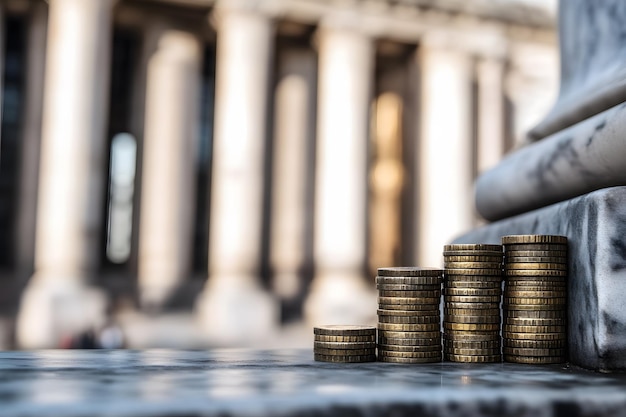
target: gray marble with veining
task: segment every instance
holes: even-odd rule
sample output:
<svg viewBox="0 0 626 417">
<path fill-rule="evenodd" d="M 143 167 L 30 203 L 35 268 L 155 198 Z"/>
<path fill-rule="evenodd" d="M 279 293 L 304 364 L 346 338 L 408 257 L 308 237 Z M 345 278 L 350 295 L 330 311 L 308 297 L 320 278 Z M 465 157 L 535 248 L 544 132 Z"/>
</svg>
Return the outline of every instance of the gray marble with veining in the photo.
<svg viewBox="0 0 626 417">
<path fill-rule="evenodd" d="M 500 243 L 501 236 L 511 234 L 551 234 L 568 236 L 569 245 L 569 280 L 568 285 L 569 355 L 573 363 L 590 369 L 611 370 L 626 370 L 626 187 L 614 187 L 595 192 L 521 215 L 496 222 L 470 232 L 457 239 L 455 243 Z"/>
<path fill-rule="evenodd" d="M 415 365 L 400 365 L 383 363 L 337 364 L 313 362 L 311 350 L 269 351 L 240 350 L 192 351 L 153 350 L 149 351 L 68 351 L 0 352 L 0 413 L 3 417 L 38 416 L 188 416 L 449 416 L 626 416 L 626 376 L 596 374 L 562 365 L 540 366 L 508 364 L 470 364 L 446 363 Z"/>
<path fill-rule="evenodd" d="M 478 212 L 488 220 L 497 220 L 538 208 L 606 187 L 626 184 L 626 102 L 610 109 L 540 141 L 527 146 L 505 157 L 497 166 L 481 175 L 476 182 L 475 198 Z"/>
<path fill-rule="evenodd" d="M 626 100 L 626 33 L 626 3 L 622 0 L 561 0 L 559 4 L 559 31 L 561 66 L 561 82 L 559 96 L 553 108 L 541 123 L 529 132 L 529 137 L 536 140 L 552 134 L 586 118 L 601 112 Z"/>
</svg>

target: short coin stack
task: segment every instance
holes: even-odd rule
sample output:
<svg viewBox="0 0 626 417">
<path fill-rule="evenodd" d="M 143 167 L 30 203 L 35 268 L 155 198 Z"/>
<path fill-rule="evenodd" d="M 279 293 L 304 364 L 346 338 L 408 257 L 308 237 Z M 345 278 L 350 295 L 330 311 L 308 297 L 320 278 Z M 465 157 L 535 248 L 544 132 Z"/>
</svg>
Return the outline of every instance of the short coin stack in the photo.
<svg viewBox="0 0 626 417">
<path fill-rule="evenodd" d="M 445 268 L 444 291 L 444 353 L 447 360 L 458 362 L 501 362 L 500 327 L 501 323 L 500 306 L 502 291 L 502 246 L 485 244 L 453 244 L 444 246 L 444 262 Z"/>
<path fill-rule="evenodd" d="M 504 316 L 503 337 L 503 350 L 505 362 L 536 364 L 563 363 L 566 359 L 567 337 L 567 312 L 566 308 L 567 294 L 567 238 L 563 236 L 539 235 L 514 235 L 502 237 L 502 242 L 505 248 L 505 289 L 503 305 Z"/>
<path fill-rule="evenodd" d="M 380 361 L 399 363 L 421 363 L 440 362 L 442 358 L 441 347 L 440 314 L 441 285 L 443 277 L 443 270 L 430 268 L 404 267 L 395 268 L 379 268 L 376 283 L 379 292 L 378 329 L 378 357 Z"/>
<path fill-rule="evenodd" d="M 345 363 L 372 362 L 376 360 L 376 328 L 372 326 L 339 325 L 324 326 L 314 327 L 314 360 L 326 362 Z"/>
</svg>

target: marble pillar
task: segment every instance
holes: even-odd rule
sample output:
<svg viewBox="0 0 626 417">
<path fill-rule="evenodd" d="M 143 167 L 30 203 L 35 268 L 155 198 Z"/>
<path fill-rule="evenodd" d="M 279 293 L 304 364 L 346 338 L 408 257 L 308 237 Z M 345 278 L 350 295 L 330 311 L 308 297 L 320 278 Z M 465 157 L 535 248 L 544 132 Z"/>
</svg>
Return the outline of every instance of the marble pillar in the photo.
<svg viewBox="0 0 626 417">
<path fill-rule="evenodd" d="M 374 49 L 372 40 L 359 31 L 357 24 L 348 26 L 329 24 L 322 27 L 319 36 L 319 71 L 315 203 L 315 234 L 314 241 L 315 275 L 305 307 L 306 317 L 310 323 L 367 322 L 374 319 L 376 308 L 373 284 L 366 284 L 364 277 L 367 244 L 366 235 L 368 142 L 374 68 Z"/>
<path fill-rule="evenodd" d="M 308 241 L 312 241 L 312 232 L 310 228 L 312 212 L 310 206 L 312 190 L 310 190 L 313 158 L 315 101 L 316 89 L 316 59 L 314 51 L 304 48 L 284 48 L 278 60 L 279 70 L 275 94 L 273 161 L 273 171 L 271 227 L 271 268 L 274 273 L 273 288 L 276 295 L 287 302 L 292 301 L 301 295 L 304 290 L 303 269 L 312 266 Z"/>
<path fill-rule="evenodd" d="M 267 335 L 274 327 L 278 319 L 277 304 L 260 285 L 261 236 L 263 216 L 264 183 L 263 179 L 266 145 L 266 125 L 268 117 L 268 94 L 274 39 L 273 21 L 262 13 L 249 9 L 229 8 L 229 3 L 222 3 L 217 12 L 217 53 L 214 142 L 209 241 L 209 279 L 198 302 L 198 316 L 206 334 L 213 342 L 235 343 L 239 341 Z"/>
<path fill-rule="evenodd" d="M 43 1 L 33 3 L 30 14 L 27 41 L 27 57 L 26 61 L 27 69 L 24 116 L 21 151 L 20 176 L 17 228 L 17 270 L 20 278 L 26 278 L 33 274 L 35 254 L 35 233 L 39 166 L 42 120 L 46 40 L 47 18 L 47 8 Z"/>
<path fill-rule="evenodd" d="M 483 58 L 476 64 L 476 78 L 478 90 L 477 129 L 478 127 L 477 164 L 479 174 L 496 165 L 504 155 L 505 149 L 505 106 L 503 89 L 504 77 L 504 62 L 495 58 Z"/>
<path fill-rule="evenodd" d="M 146 101 L 142 175 L 138 273 L 141 306 L 152 309 L 161 307 L 176 288 L 190 273 L 193 236 L 193 225 L 195 201 L 195 159 L 199 121 L 200 70 L 202 58 L 202 49 L 199 39 L 193 34 L 158 22 L 153 24 L 147 37 L 153 38 L 155 47 L 147 66 Z"/>
<path fill-rule="evenodd" d="M 96 1 L 72 0 L 49 0 L 49 12 L 43 110 L 43 119 L 37 214 L 35 273 L 22 296 L 16 331 L 17 341 L 22 348 L 41 348 L 57 346 L 61 339 L 99 324 L 104 314 L 105 301 L 103 295 L 88 287 L 88 283 L 98 266 L 100 251 L 105 155 L 105 124 L 107 111 L 110 59 L 112 0 Z"/>
<path fill-rule="evenodd" d="M 418 220 L 416 234 L 418 238 L 418 263 L 423 266 L 441 266 L 443 246 L 460 233 L 471 227 L 474 219 L 472 201 L 473 157 L 471 134 L 471 60 L 467 55 L 448 46 L 424 43 L 419 49 L 421 70 L 421 127 L 416 164 L 418 169 L 419 194 L 417 203 L 418 211 Z"/>
</svg>

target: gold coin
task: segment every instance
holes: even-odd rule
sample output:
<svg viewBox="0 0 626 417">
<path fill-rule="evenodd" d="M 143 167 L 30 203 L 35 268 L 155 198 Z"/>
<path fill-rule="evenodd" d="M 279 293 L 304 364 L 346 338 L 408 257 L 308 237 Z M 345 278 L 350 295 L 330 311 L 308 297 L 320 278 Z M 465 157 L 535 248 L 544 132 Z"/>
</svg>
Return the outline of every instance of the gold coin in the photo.
<svg viewBox="0 0 626 417">
<path fill-rule="evenodd" d="M 568 327 L 564 325 L 503 325 L 503 331 L 509 333 L 529 333 L 533 334 L 538 333 L 565 333 Z M 444 325 L 445 328 L 445 322 Z"/>
<path fill-rule="evenodd" d="M 486 289 L 464 288 L 447 288 L 444 290 L 444 294 L 450 296 L 498 296 L 498 297 L 502 294 L 502 290 L 500 288 Z"/>
<path fill-rule="evenodd" d="M 375 346 L 365 349 L 331 349 L 314 347 L 314 354 L 333 356 L 355 356 L 376 355 L 376 346 Z"/>
<path fill-rule="evenodd" d="M 362 343 L 373 342 L 376 340 L 376 336 L 373 333 L 372 335 L 362 336 L 343 336 L 321 335 L 314 335 L 315 341 L 323 342 L 346 343 Z"/>
<path fill-rule="evenodd" d="M 503 345 L 508 347 L 517 348 L 545 349 L 556 349 L 560 348 L 563 349 L 567 348 L 567 340 L 564 339 L 560 340 L 547 340 L 543 341 L 533 340 L 525 340 L 507 339 L 503 339 Z"/>
<path fill-rule="evenodd" d="M 348 356 L 330 355 L 326 355 L 314 353 L 314 360 L 316 361 L 338 363 L 351 363 L 372 362 L 376 361 L 376 355 L 352 355 Z"/>
<path fill-rule="evenodd" d="M 508 256 L 505 260 L 505 265 L 513 263 L 519 263 L 523 264 L 530 263 L 541 263 L 558 264 L 567 265 L 568 261 L 567 257 L 518 257 Z"/>
<path fill-rule="evenodd" d="M 564 244 L 512 244 L 505 246 L 505 257 L 509 252 L 516 251 L 542 251 L 563 252 L 567 252 L 568 246 Z"/>
<path fill-rule="evenodd" d="M 484 270 L 485 269 L 502 269 L 502 261 L 501 261 L 491 263 L 483 262 L 458 262 L 444 261 L 444 265 L 445 269 L 480 269 Z"/>
<path fill-rule="evenodd" d="M 345 335 L 354 336 L 359 335 L 363 336 L 372 335 L 376 336 L 376 327 L 372 326 L 354 325 L 326 325 L 324 326 L 318 326 L 314 327 L 314 334 L 321 335 L 347 336 Z"/>
<path fill-rule="evenodd" d="M 388 363 L 409 364 L 435 363 L 442 361 L 442 356 L 430 358 L 402 358 L 396 357 L 384 356 L 378 358 L 379 361 Z"/>
<path fill-rule="evenodd" d="M 504 273 L 508 281 L 508 277 L 544 277 L 548 278 L 553 277 L 566 277 L 568 274 L 566 270 L 562 270 L 534 269 L 505 269 Z"/>
<path fill-rule="evenodd" d="M 536 311 L 516 310 L 508 310 L 504 312 L 504 317 L 517 318 L 522 318 L 545 319 L 558 319 L 556 318 L 567 319 L 567 311 L 563 310 L 540 310 Z"/>
<path fill-rule="evenodd" d="M 567 292 L 562 290 L 561 291 L 555 290 L 530 291 L 526 290 L 515 290 L 507 289 L 504 295 L 505 297 L 526 298 L 567 298 Z"/>
<path fill-rule="evenodd" d="M 378 344 L 381 345 L 407 346 L 441 346 L 441 338 L 411 339 L 393 338 L 379 337 Z"/>
<path fill-rule="evenodd" d="M 378 297 L 378 304 L 392 304 L 396 305 L 401 304 L 415 305 L 432 304 L 438 305 L 440 302 L 440 297 Z"/>
<path fill-rule="evenodd" d="M 403 277 L 381 276 L 376 276 L 376 284 L 381 285 L 440 285 L 443 280 L 443 275 L 436 276 L 411 276 Z"/>
<path fill-rule="evenodd" d="M 443 339 L 444 343 L 449 343 L 450 341 L 459 342 L 487 342 L 494 341 L 500 342 L 500 336 L 499 332 L 478 332 L 456 331 L 448 330 L 443 334 Z"/>
<path fill-rule="evenodd" d="M 567 236 L 551 235 L 509 235 L 502 237 L 502 245 L 521 244 L 534 244 L 538 243 L 543 244 L 562 244 L 566 245 L 568 242 Z"/>
<path fill-rule="evenodd" d="M 522 356 L 504 355 L 504 361 L 512 363 L 529 364 L 557 364 L 566 362 L 565 358 L 564 356 L 550 357 L 528 357 Z"/>
<path fill-rule="evenodd" d="M 532 298 L 526 297 L 509 297 L 505 296 L 503 299 L 503 304 L 506 305 L 561 305 L 565 305 L 567 301 L 567 297 L 554 297 L 550 298 L 544 297 L 536 297 Z"/>
<path fill-rule="evenodd" d="M 441 320 L 439 315 L 425 316 L 400 316 L 382 315 L 378 315 L 378 323 L 385 323 L 408 324 L 427 324 L 440 323 Z"/>
<path fill-rule="evenodd" d="M 516 257 L 550 257 L 567 258 L 568 255 L 567 250 L 556 251 L 552 250 L 544 251 L 546 250 L 526 251 L 513 250 L 513 247 L 509 247 L 509 249 L 505 250 L 505 258 Z"/>
<path fill-rule="evenodd" d="M 495 256 L 481 255 L 444 255 L 444 262 L 469 262 L 476 263 L 476 262 L 480 263 L 484 262 L 489 263 L 502 263 L 503 258 L 503 254 L 499 252 L 499 254 Z"/>
<path fill-rule="evenodd" d="M 525 348 L 502 347 L 503 353 L 508 355 L 521 356 L 539 357 L 546 356 L 550 357 L 563 356 L 566 354 L 566 349 L 561 348 L 551 349 Z"/>
<path fill-rule="evenodd" d="M 496 340 L 478 341 L 474 341 L 456 340 L 444 339 L 443 344 L 444 346 L 453 348 L 462 349 L 496 349 L 500 350 L 501 344 L 499 338 Z"/>
<path fill-rule="evenodd" d="M 383 277 L 441 277 L 443 274 L 443 270 L 436 268 L 408 267 L 387 267 L 385 268 L 378 268 L 378 276 Z"/>
<path fill-rule="evenodd" d="M 330 342 L 314 341 L 314 350 L 319 348 L 324 349 L 331 349 L 352 350 L 367 349 L 371 349 L 376 347 L 376 342 Z"/>
<path fill-rule="evenodd" d="M 567 265 L 559 263 L 507 263 L 504 265 L 505 271 L 518 270 L 539 270 L 546 271 L 544 270 L 555 271 L 567 271 Z"/>
<path fill-rule="evenodd" d="M 504 324 L 508 325 L 529 326 L 555 326 L 553 325 L 566 326 L 567 324 L 567 320 L 563 318 L 531 318 L 509 317 L 505 317 Z"/>
<path fill-rule="evenodd" d="M 516 284 L 508 283 L 505 287 L 505 291 L 558 291 L 567 292 L 567 287 L 564 283 L 553 285 L 555 284 L 543 285 L 536 285 Z"/>
<path fill-rule="evenodd" d="M 376 284 L 376 289 L 384 291 L 441 291 L 441 280 L 435 284 L 423 285 L 399 284 Z"/>
<path fill-rule="evenodd" d="M 405 331 L 387 331 L 381 330 L 377 333 L 380 341 L 380 338 L 391 339 L 441 339 L 441 333 L 439 330 L 435 331 L 419 331 L 415 332 Z"/>
<path fill-rule="evenodd" d="M 461 288 L 484 289 L 501 289 L 501 280 L 500 279 L 493 281 L 463 281 L 445 280 L 445 288 Z"/>
<path fill-rule="evenodd" d="M 449 251 L 444 251 L 443 254 L 444 258 L 452 256 L 470 256 L 477 257 L 475 256 L 496 257 L 502 257 L 504 253 L 500 250 L 498 251 L 480 250 L 453 250 Z"/>
<path fill-rule="evenodd" d="M 502 245 L 494 244 L 448 244 L 444 246 L 444 252 L 453 251 L 487 251 L 502 252 L 503 248 Z"/>
<path fill-rule="evenodd" d="M 448 275 L 455 276 L 502 276 L 502 269 L 498 267 L 496 268 L 485 269 L 483 268 L 446 268 L 445 270 L 446 278 Z"/>
<path fill-rule="evenodd" d="M 506 311 L 550 311 L 559 310 L 563 311 L 567 306 L 563 304 L 538 304 L 534 305 L 516 304 L 503 304 L 503 310 Z"/>
<path fill-rule="evenodd" d="M 378 329 L 386 331 L 398 331 L 415 332 L 419 332 L 438 331 L 440 328 L 440 324 L 438 321 L 437 323 L 417 324 L 409 324 L 387 323 L 378 323 Z"/>
<path fill-rule="evenodd" d="M 493 316 L 481 315 L 476 316 L 468 315 L 450 315 L 446 314 L 444 317 L 444 322 L 453 323 L 481 324 L 499 324 L 501 321 L 499 314 L 498 316 L 492 315 Z"/>
<path fill-rule="evenodd" d="M 433 311 L 434 312 L 438 312 L 440 308 L 438 304 L 399 304 L 379 303 L 379 309 L 384 310 L 412 311 L 419 311 L 424 312 L 424 314 L 434 315 Z"/>
<path fill-rule="evenodd" d="M 441 352 L 442 348 L 441 344 L 423 345 L 415 345 L 411 346 L 403 345 L 379 344 L 378 347 L 379 351 L 383 350 L 385 351 L 408 352 Z"/>
<path fill-rule="evenodd" d="M 444 302 L 444 307 L 448 309 L 457 309 L 480 310 L 488 310 L 499 309 L 500 304 L 499 302 L 487 303 L 472 303 L 450 302 Z"/>
<path fill-rule="evenodd" d="M 379 296 L 384 297 L 393 297 L 414 298 L 437 297 L 438 299 L 441 295 L 441 290 L 429 291 L 397 291 L 379 290 Z"/>
<path fill-rule="evenodd" d="M 464 355 L 446 354 L 445 357 L 448 360 L 454 362 L 477 363 L 487 363 L 502 362 L 501 354 L 493 355 Z"/>
<path fill-rule="evenodd" d="M 455 316 L 491 316 L 500 317 L 500 310 L 499 308 L 475 310 L 476 309 L 456 309 L 444 308 L 444 314 Z"/>
<path fill-rule="evenodd" d="M 391 351 L 380 349 L 378 353 L 378 357 L 388 357 L 411 358 L 436 358 L 441 357 L 441 350 L 434 351 L 416 352 Z"/>
<path fill-rule="evenodd" d="M 452 302 L 459 303 L 499 303 L 501 298 L 500 295 L 494 296 L 466 296 L 444 295 L 444 302 L 448 303 Z"/>
<path fill-rule="evenodd" d="M 468 348 L 464 348 L 444 347 L 444 354 L 462 355 L 477 356 L 481 356 L 500 355 L 500 348 L 484 348 L 480 349 Z"/>
<path fill-rule="evenodd" d="M 431 316 L 435 316 L 440 317 L 440 313 L 438 308 L 428 311 L 421 311 L 417 310 L 417 311 L 410 310 L 406 311 L 402 310 L 391 310 L 377 309 L 377 316 L 389 316 L 400 317 Z"/>
<path fill-rule="evenodd" d="M 500 324 L 484 324 L 462 323 L 454 323 L 444 322 L 443 325 L 444 329 L 449 330 L 475 331 L 499 331 L 500 327 Z"/>
</svg>

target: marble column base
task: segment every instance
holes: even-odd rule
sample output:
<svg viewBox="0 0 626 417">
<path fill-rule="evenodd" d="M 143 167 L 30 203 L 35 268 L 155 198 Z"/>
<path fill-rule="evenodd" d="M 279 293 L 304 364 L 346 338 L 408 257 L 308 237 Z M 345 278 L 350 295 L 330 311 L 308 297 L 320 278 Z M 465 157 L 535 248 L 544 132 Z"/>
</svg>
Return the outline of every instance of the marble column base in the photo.
<svg viewBox="0 0 626 417">
<path fill-rule="evenodd" d="M 474 230 L 456 239 L 455 243 L 500 243 L 501 236 L 511 234 L 545 234 L 566 235 L 569 239 L 569 281 L 568 285 L 569 355 L 571 362 L 582 367 L 598 370 L 626 370 L 626 187 L 614 187 L 597 191 L 566 201 L 521 215 L 496 222 Z"/>
<path fill-rule="evenodd" d="M 63 339 L 76 336 L 84 331 L 97 329 L 105 323 L 107 302 L 106 295 L 99 290 L 67 277 L 57 277 L 58 279 L 40 274 L 32 277 L 28 286 L 22 295 L 16 326 L 17 343 L 20 348 L 27 349 L 46 349 L 59 347 Z"/>
<path fill-rule="evenodd" d="M 241 343 L 246 343 L 261 339 L 267 339 L 269 335 L 278 329 L 280 311 L 278 303 L 275 299 L 246 276 L 211 276 L 204 290 L 196 302 L 196 316 L 199 325 L 210 344 L 214 346 L 235 346 Z"/>
</svg>

